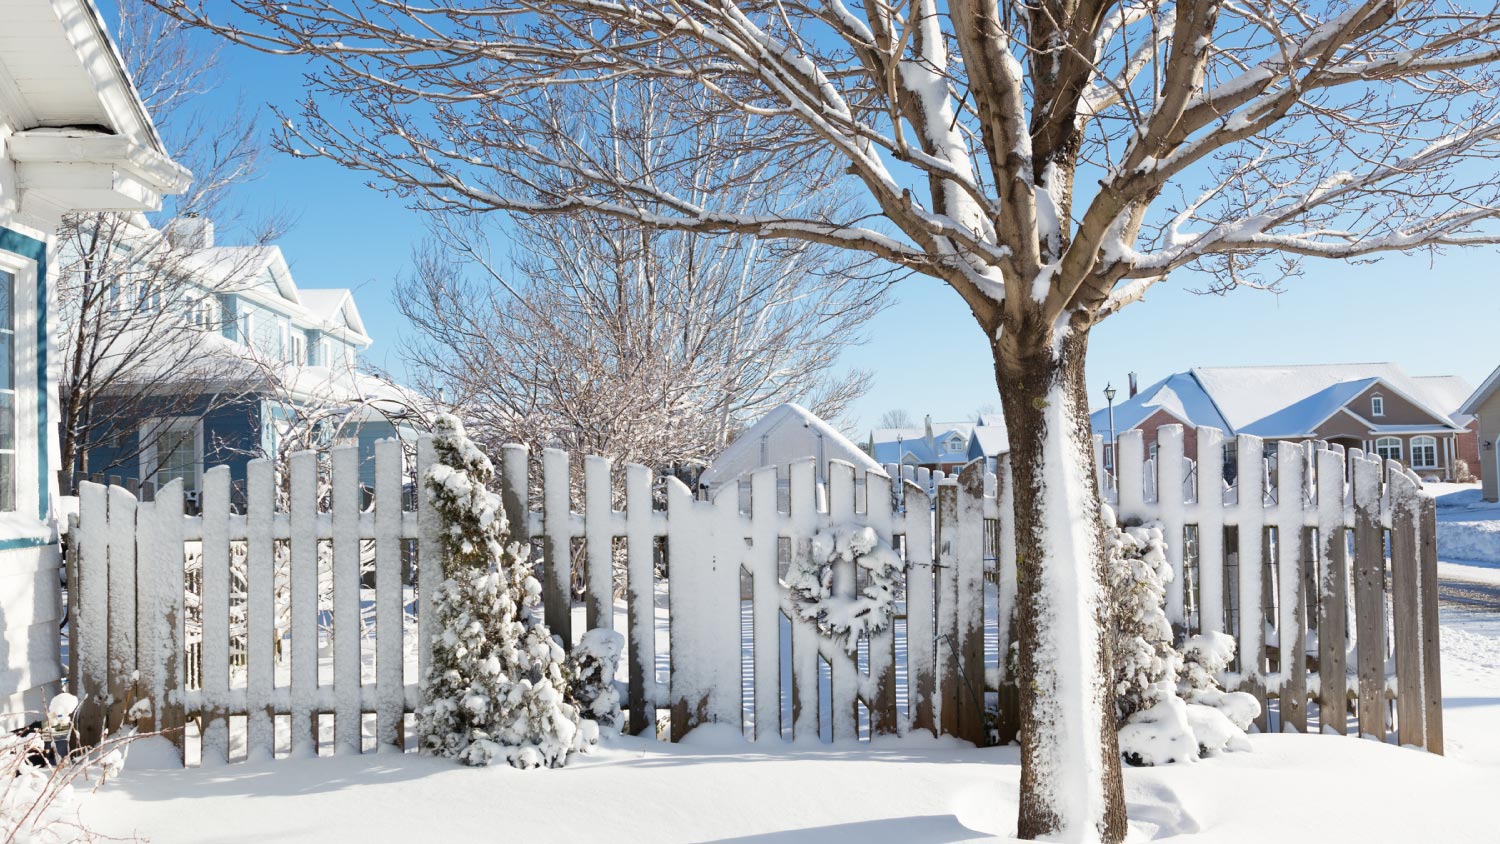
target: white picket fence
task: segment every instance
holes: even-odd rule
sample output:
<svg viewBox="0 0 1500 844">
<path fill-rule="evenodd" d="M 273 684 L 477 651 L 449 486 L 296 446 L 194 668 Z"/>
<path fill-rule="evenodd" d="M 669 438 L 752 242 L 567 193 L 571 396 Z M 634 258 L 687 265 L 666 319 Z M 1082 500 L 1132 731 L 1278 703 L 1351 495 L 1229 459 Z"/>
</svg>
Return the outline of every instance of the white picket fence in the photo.
<svg viewBox="0 0 1500 844">
<path fill-rule="evenodd" d="M 655 729 L 658 708 L 670 710 L 673 740 L 706 721 L 746 725 L 755 737 L 821 735 L 825 693 L 834 739 L 922 730 L 986 741 L 985 684 L 998 693 L 995 725 L 1003 741 L 1016 736 L 1018 694 L 1003 672 L 1017 585 L 1008 464 L 987 475 L 978 462 L 928 488 L 834 462 L 821 490 L 810 459 L 779 480 L 773 467 L 753 475 L 748 500 L 736 493 L 698 501 L 683 483 L 631 464 L 618 480 L 607 459 L 585 458 L 581 496 L 571 495 L 568 454 L 550 449 L 541 456 L 540 500 L 532 510 L 529 453 L 509 445 L 500 459 L 500 491 L 515 534 L 538 547 L 546 620 L 563 643 L 573 643 L 572 596 L 582 592 L 586 627 L 614 626 L 617 540 L 623 545 L 630 731 Z M 430 630 L 427 601 L 439 576 L 433 517 L 422 496 L 403 496 L 403 478 L 421 477 L 432 457 L 425 438 L 410 476 L 394 441 L 377 445 L 374 503 L 362 510 L 356 450 L 340 447 L 331 452 L 330 501 L 320 507 L 317 457 L 294 455 L 286 494 L 279 496 L 271 463 L 250 464 L 244 514 L 231 512 L 227 470 L 206 472 L 202 516 L 183 516 L 181 489 L 171 483 L 146 503 L 119 488 L 85 484 L 69 547 L 76 620 L 74 684 L 92 706 L 84 723 L 118 722 L 132 699 L 150 701 L 147 725 L 169 729 L 183 747 L 187 722 L 198 723 L 205 762 L 228 758 L 230 721 L 243 717 L 249 757 L 274 755 L 277 718 L 289 718 L 291 752 L 305 756 L 330 742 L 337 753 L 360 752 L 365 713 L 374 713 L 377 744 L 404 747 L 403 722 L 418 704 Z M 1118 480 L 1100 476 L 1101 487 L 1121 518 L 1162 521 L 1174 571 L 1167 612 L 1182 632 L 1234 631 L 1244 656 L 1228 683 L 1279 702 L 1279 718 L 1261 726 L 1307 730 L 1311 700 L 1320 727 L 1344 733 L 1351 704 L 1363 733 L 1441 750 L 1441 695 L 1438 683 L 1434 509 L 1408 472 L 1361 454 L 1279 443 L 1272 487 L 1260 439 L 1238 439 L 1238 476 L 1255 484 L 1245 497 L 1223 483 L 1219 432 L 1199 430 L 1196 486 L 1185 484 L 1182 429 L 1161 429 L 1157 461 L 1147 461 L 1139 431 L 1121 437 Z M 854 658 L 799 617 L 780 579 L 792 558 L 809 553 L 812 535 L 833 526 L 868 525 L 905 557 L 904 623 L 867 639 Z M 362 678 L 360 546 L 374 544 L 374 670 Z M 657 677 L 657 562 L 669 566 L 669 674 L 666 683 Z M 245 595 L 231 595 L 231 544 L 246 547 Z M 185 588 L 184 562 L 196 548 L 202 555 L 201 591 Z M 244 683 L 232 682 L 230 637 L 245 641 Z M 857 584 L 850 562 L 834 569 L 835 588 L 851 595 Z M 402 590 L 402 560 L 416 560 L 415 599 Z M 331 576 L 331 611 L 319 615 L 319 578 Z M 289 611 L 277 604 L 278 559 L 284 559 Z M 244 627 L 231 630 L 231 601 L 246 608 Z M 575 541 L 584 559 L 582 583 L 572 580 Z M 415 671 L 404 663 L 408 637 L 416 641 Z M 1304 645 L 1310 629 L 1319 633 L 1311 660 Z M 1186 490 L 1188 495 L 1157 497 L 1146 490 Z"/>
</svg>

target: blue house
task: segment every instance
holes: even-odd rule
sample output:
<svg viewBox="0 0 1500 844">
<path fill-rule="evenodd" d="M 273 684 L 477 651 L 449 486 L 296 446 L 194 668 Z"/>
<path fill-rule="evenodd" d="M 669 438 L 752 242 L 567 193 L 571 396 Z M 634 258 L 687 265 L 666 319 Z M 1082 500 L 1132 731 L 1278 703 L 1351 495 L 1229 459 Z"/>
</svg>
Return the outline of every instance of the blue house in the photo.
<svg viewBox="0 0 1500 844">
<path fill-rule="evenodd" d="M 243 483 L 250 459 L 278 455 L 285 448 L 357 442 L 361 448 L 363 482 L 372 487 L 374 442 L 391 437 L 413 441 L 423 413 L 419 395 L 359 368 L 358 356 L 371 344 L 351 290 L 300 288 L 278 246 L 216 246 L 212 221 L 193 218 L 176 222 L 169 231 L 142 230 L 141 239 L 181 253 L 179 265 L 196 289 L 174 297 L 192 304 L 183 317 L 190 325 L 172 335 L 193 349 L 189 357 L 169 348 L 161 353 L 162 367 L 141 366 L 131 377 L 148 382 L 160 397 L 143 401 L 137 389 L 82 449 L 77 471 L 160 485 L 181 478 L 190 501 L 201 488 L 206 469 L 228 465 L 234 483 Z M 131 300 L 126 294 L 124 307 L 170 307 Z"/>
<path fill-rule="evenodd" d="M 94 5 L 88 0 L 6 0 L 0 7 L 0 596 L 0 728 L 9 728 L 40 711 L 61 680 L 59 629 L 61 605 L 57 519 L 57 384 L 51 368 L 58 358 L 53 344 L 56 301 L 50 266 L 55 266 L 56 232 L 63 214 L 78 211 L 147 211 L 159 208 L 162 196 L 185 191 L 191 175 L 169 157 Z"/>
<path fill-rule="evenodd" d="M 873 429 L 870 435 L 868 449 L 878 463 L 884 465 L 898 464 L 904 467 L 924 468 L 949 474 L 956 472 L 972 460 L 984 458 L 989 471 L 995 470 L 999 456 L 1009 452 L 1008 435 L 1003 416 L 999 414 L 980 414 L 974 421 L 954 422 L 934 422 L 930 416 L 925 417 L 923 426 Z"/>
</svg>

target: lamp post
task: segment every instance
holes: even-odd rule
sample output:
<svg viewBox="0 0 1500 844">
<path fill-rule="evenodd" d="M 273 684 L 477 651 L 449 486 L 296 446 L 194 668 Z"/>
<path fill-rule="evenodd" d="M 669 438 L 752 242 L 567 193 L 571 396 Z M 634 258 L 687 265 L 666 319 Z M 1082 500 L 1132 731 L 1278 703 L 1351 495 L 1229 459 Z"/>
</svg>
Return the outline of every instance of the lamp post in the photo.
<svg viewBox="0 0 1500 844">
<path fill-rule="evenodd" d="M 1112 383 L 1107 383 L 1104 393 L 1108 406 L 1109 427 L 1110 431 L 1109 467 L 1112 474 L 1116 471 L 1117 453 L 1117 446 L 1115 434 L 1115 422 L 1113 412 L 1113 402 L 1117 391 L 1112 387 Z"/>
</svg>

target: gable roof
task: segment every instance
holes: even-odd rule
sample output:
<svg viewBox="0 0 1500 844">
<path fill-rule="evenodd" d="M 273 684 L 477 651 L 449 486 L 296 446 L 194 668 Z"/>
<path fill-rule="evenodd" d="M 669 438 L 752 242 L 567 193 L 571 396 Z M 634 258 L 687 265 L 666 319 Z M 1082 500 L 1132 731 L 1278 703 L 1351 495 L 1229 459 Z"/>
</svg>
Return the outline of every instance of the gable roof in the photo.
<svg viewBox="0 0 1500 844">
<path fill-rule="evenodd" d="M 1485 380 L 1462 404 L 1458 409 L 1459 413 L 1469 415 L 1477 414 L 1479 406 L 1485 402 L 1500 386 L 1500 366 L 1498 366 Z"/>
<path fill-rule="evenodd" d="M 325 327 L 334 330 L 342 329 L 368 338 L 364 324 L 357 308 L 352 290 L 345 288 L 318 288 L 300 290 L 302 303 L 313 317 L 321 321 Z"/>
<path fill-rule="evenodd" d="M 1213 400 L 1193 375 L 1187 372 L 1174 374 L 1143 389 L 1136 395 L 1116 405 L 1114 409 L 1114 429 L 1116 433 L 1131 430 L 1158 412 L 1164 411 L 1185 424 L 1194 427 L 1213 427 L 1228 431 L 1229 427 Z M 1091 423 L 1094 433 L 1109 437 L 1110 429 L 1109 411 L 1107 407 L 1091 414 Z"/>
<path fill-rule="evenodd" d="M 724 449 L 701 475 L 698 482 L 703 485 L 721 485 L 735 481 L 765 466 L 783 466 L 809 457 L 824 461 L 838 459 L 854 464 L 858 473 L 870 472 L 887 475 L 878 463 L 845 436 L 819 417 L 796 403 L 784 403 L 770 410 Z"/>
<path fill-rule="evenodd" d="M 900 463 L 931 464 L 942 462 L 966 462 L 969 439 L 976 426 L 975 422 L 932 422 L 933 445 L 940 446 L 956 438 L 962 445 L 961 450 L 951 451 L 940 448 L 935 449 L 927 443 L 927 425 L 898 428 L 885 428 L 872 430 L 870 437 L 874 458 L 880 465 Z"/>
<path fill-rule="evenodd" d="M 1375 386 L 1401 397 L 1432 417 L 1438 428 L 1462 428 L 1451 416 L 1455 409 L 1452 394 L 1467 384 L 1455 376 L 1410 377 L 1395 363 L 1365 363 L 1276 366 L 1198 367 L 1184 373 L 1175 373 L 1115 407 L 1115 433 L 1136 427 L 1158 411 L 1164 411 L 1192 427 L 1212 426 L 1231 434 L 1249 434 L 1270 438 L 1306 437 L 1360 394 Z M 1091 423 L 1095 434 L 1109 435 L 1108 410 L 1091 413 Z"/>
</svg>

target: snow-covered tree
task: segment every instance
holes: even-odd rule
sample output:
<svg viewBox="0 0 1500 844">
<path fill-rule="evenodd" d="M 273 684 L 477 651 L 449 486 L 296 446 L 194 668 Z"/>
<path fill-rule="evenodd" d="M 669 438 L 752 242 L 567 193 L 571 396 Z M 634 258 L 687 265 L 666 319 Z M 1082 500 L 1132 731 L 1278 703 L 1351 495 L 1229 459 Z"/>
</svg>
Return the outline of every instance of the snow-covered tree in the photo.
<svg viewBox="0 0 1500 844">
<path fill-rule="evenodd" d="M 946 284 L 962 298 L 991 349 L 1010 436 L 1018 558 L 1022 766 L 1018 835 L 1121 841 L 1127 824 L 1110 689 L 1104 586 L 1107 549 L 1094 482 L 1084 374 L 1090 330 L 1181 268 L 1208 273 L 1213 288 L 1274 285 L 1305 257 L 1368 258 L 1384 253 L 1499 242 L 1500 178 L 1493 160 L 1500 140 L 1500 17 L 1489 10 L 1421 0 L 1231 4 L 1215 0 L 964 0 L 665 3 L 652 0 L 367 4 L 354 0 L 232 1 L 209 13 L 185 0 L 151 0 L 161 8 L 257 49 L 312 58 L 308 100 L 299 120 L 287 115 L 281 145 L 295 154 L 325 156 L 423 204 L 459 212 L 602 213 L 667 229 L 818 242 L 877 257 Z M 688 195 L 615 155 L 605 92 L 622 83 L 666 86 L 686 122 L 707 123 L 727 110 L 750 120 L 751 131 L 716 140 L 745 164 L 775 158 L 803 180 L 751 214 L 715 200 L 761 178 L 765 170 L 750 165 L 708 174 Z M 836 180 L 857 183 L 867 198 L 820 216 L 802 214 L 800 199 Z M 692 137 L 651 138 L 689 158 Z M 598 108 L 577 110 L 578 91 L 594 92 Z"/>
<path fill-rule="evenodd" d="M 1159 524 L 1121 528 L 1114 525 L 1114 514 L 1106 507 L 1109 557 L 1108 591 L 1113 642 L 1113 670 L 1116 718 L 1122 722 L 1133 714 L 1177 693 L 1179 656 L 1173 645 L 1173 631 L 1164 609 L 1166 585 L 1173 577 L 1166 555 L 1166 544 Z"/>
<path fill-rule="evenodd" d="M 445 579 L 434 593 L 432 657 L 416 725 L 425 749 L 474 765 L 487 765 L 498 758 L 522 768 L 563 766 L 572 752 L 582 751 L 597 741 L 598 727 L 568 701 L 564 650 L 540 618 L 540 583 L 533 577 L 525 549 L 511 539 L 499 497 L 485 486 L 494 478 L 492 462 L 466 437 L 461 422 L 446 414 L 434 422 L 435 463 L 424 478 L 426 492 L 442 520 Z"/>
</svg>

